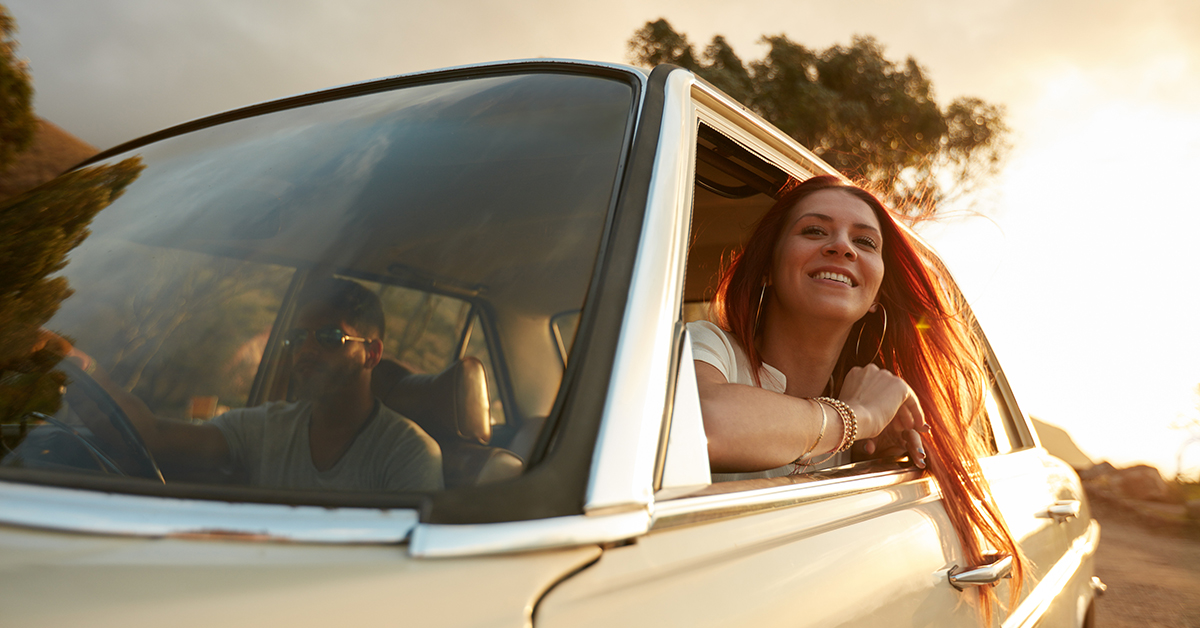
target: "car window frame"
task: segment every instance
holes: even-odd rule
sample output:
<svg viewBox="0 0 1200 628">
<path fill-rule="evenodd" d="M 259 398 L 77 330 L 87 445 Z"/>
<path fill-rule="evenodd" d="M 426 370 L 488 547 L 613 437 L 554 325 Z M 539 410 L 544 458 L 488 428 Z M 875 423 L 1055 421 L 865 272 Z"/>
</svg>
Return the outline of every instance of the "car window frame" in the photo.
<svg viewBox="0 0 1200 628">
<path fill-rule="evenodd" d="M 653 157 L 653 138 L 661 108 L 661 80 L 656 102 L 652 78 L 635 68 L 605 63 L 536 59 L 430 71 L 335 88 L 243 108 L 189 122 L 113 147 L 75 166 L 83 167 L 164 139 L 216 125 L 270 113 L 417 85 L 495 76 L 545 74 L 585 76 L 614 81 L 629 88 L 630 94 L 599 246 L 584 302 L 585 317 L 581 319 L 570 366 L 566 369 L 550 418 L 571 415 L 553 434 L 558 446 L 545 448 L 539 471 L 492 485 L 457 488 L 439 492 L 390 495 L 308 492 L 302 494 L 266 489 L 177 483 L 167 488 L 130 479 L 57 474 L 30 470 L 11 470 L 0 481 L 0 502 L 15 491 L 24 496 L 32 486 L 43 490 L 50 502 L 79 491 L 109 493 L 134 498 L 141 505 L 186 503 L 194 509 L 220 509 L 229 503 L 285 509 L 312 507 L 330 509 L 363 508 L 384 513 L 400 510 L 417 512 L 422 525 L 463 529 L 465 524 L 520 523 L 582 515 L 580 506 L 589 474 L 590 454 L 599 422 L 606 377 L 594 376 L 611 370 L 611 359 L 605 362 L 605 345 L 611 346 L 619 334 L 619 317 L 615 321 L 605 314 L 623 306 L 627 290 L 628 256 L 623 254 L 637 238 L 648 181 L 632 163 L 646 166 L 640 171 L 648 174 Z M 271 334 L 273 351 L 281 351 L 282 326 L 295 315 L 281 307 Z M 264 538 L 292 538 L 285 533 L 278 537 L 262 526 L 233 524 L 221 529 L 236 537 L 242 528 L 259 531 Z M 408 540 L 417 534 L 411 525 L 398 530 L 392 521 L 385 537 L 393 542 Z M 493 359 L 502 359 L 494 325 L 484 330 Z M 259 383 L 250 399 L 265 395 L 266 386 Z M 443 542 L 453 544 L 464 540 L 453 534 Z M 290 288 L 294 293 L 301 284 L 294 274 Z M 294 311 L 295 294 L 284 297 Z"/>
<path fill-rule="evenodd" d="M 672 415 L 677 407 L 690 406 L 693 400 L 676 398 L 681 394 L 694 395 L 680 376 L 683 369 L 692 366 L 681 364 L 684 353 L 680 348 L 685 339 L 682 297 L 671 349 L 677 360 L 671 373 L 670 388 L 672 392 L 667 401 L 654 470 L 655 508 L 656 514 L 653 529 L 730 516 L 740 516 L 853 492 L 873 490 L 911 482 L 933 482 L 916 467 L 899 465 L 894 459 L 862 461 L 829 470 L 766 480 L 714 483 L 704 486 L 663 486 L 663 474 L 671 444 Z M 691 90 L 694 118 L 690 123 L 693 167 L 689 186 L 697 186 L 695 173 L 696 147 L 702 125 L 719 133 L 749 154 L 801 181 L 823 173 L 846 179 L 805 148 L 702 80 L 697 78 Z M 992 455 L 1023 451 L 1031 446 L 1030 433 L 1016 417 L 1023 417 L 1016 408 L 1015 399 L 982 330 L 976 324 L 975 331 L 986 350 L 986 366 L 991 383 L 986 388 L 996 399 L 1012 448 Z M 695 206 L 688 204 L 689 242 L 695 237 L 691 227 Z M 917 237 L 918 247 L 929 248 Z M 935 264 L 943 264 L 934 253 Z"/>
</svg>

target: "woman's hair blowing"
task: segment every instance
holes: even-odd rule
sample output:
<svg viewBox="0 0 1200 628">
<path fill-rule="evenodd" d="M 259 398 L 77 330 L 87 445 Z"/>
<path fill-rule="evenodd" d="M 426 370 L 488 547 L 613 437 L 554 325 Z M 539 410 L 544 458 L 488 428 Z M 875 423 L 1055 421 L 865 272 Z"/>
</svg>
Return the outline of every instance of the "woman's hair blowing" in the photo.
<svg viewBox="0 0 1200 628">
<path fill-rule="evenodd" d="M 1027 564 L 1003 519 L 976 459 L 985 453 L 979 431 L 986 421 L 983 402 L 990 383 L 984 363 L 984 350 L 971 315 L 941 263 L 918 248 L 879 201 L 867 191 L 846 184 L 832 176 L 813 177 L 785 191 L 761 219 L 748 243 L 722 274 L 711 308 L 716 323 L 737 338 L 748 355 L 756 383 L 763 360 L 756 344 L 760 301 L 773 264 L 775 249 L 793 208 L 814 192 L 835 189 L 860 199 L 872 209 L 882 227 L 884 275 L 877 299 L 887 311 L 888 323 L 883 339 L 877 315 L 867 314 L 851 331 L 835 370 L 832 394 L 836 395 L 847 370 L 871 361 L 903 378 L 916 393 L 932 431 L 923 436 L 929 458 L 928 467 L 944 497 L 945 508 L 961 541 L 967 564 L 978 565 L 988 562 L 991 548 L 1015 557 L 1010 602 L 1018 599 Z M 981 611 L 990 624 L 995 593 L 989 588 L 981 592 Z M 857 356 L 860 339 L 867 355 Z"/>
</svg>

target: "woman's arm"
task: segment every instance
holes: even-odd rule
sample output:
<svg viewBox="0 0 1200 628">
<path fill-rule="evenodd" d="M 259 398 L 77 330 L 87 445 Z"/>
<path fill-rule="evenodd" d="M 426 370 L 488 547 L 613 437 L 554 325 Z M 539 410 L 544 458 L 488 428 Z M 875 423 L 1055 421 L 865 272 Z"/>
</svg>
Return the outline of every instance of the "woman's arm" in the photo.
<svg viewBox="0 0 1200 628">
<path fill-rule="evenodd" d="M 830 452 L 840 444 L 843 433 L 843 426 L 835 411 L 825 407 L 826 429 L 821 441 L 812 448 L 821 431 L 822 411 L 816 402 L 741 384 L 730 384 L 717 368 L 705 362 L 696 361 L 695 366 L 703 419 L 712 471 L 720 473 L 761 471 L 791 463 L 811 448 L 814 454 Z"/>
<path fill-rule="evenodd" d="M 845 427 L 838 413 L 832 408 L 811 399 L 798 398 L 746 385 L 730 384 L 717 368 L 705 362 L 696 361 L 695 366 L 711 467 L 714 472 L 751 472 L 775 468 L 792 462 L 811 450 L 810 457 L 834 451 L 841 444 Z M 907 384 L 890 372 L 872 367 L 852 369 L 843 385 L 841 400 L 851 407 L 856 417 L 858 440 L 874 439 L 888 427 L 904 432 L 904 439 L 915 462 L 923 467 L 924 454 L 917 430 L 927 430 L 919 403 Z M 866 445 L 873 452 L 873 442 Z"/>
</svg>

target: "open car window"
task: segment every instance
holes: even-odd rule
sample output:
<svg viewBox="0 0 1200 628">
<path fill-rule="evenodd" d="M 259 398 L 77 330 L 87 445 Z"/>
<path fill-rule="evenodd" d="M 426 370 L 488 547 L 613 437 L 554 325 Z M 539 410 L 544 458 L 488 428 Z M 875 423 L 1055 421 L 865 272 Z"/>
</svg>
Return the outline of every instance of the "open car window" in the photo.
<svg viewBox="0 0 1200 628">
<path fill-rule="evenodd" d="M 30 353 L 20 372 L 5 372 L 0 392 L 0 473 L 18 468 L 74 476 L 130 476 L 162 481 L 126 459 L 136 457 L 88 418 L 107 417 L 87 370 L 60 363 L 41 339 L 51 331 L 91 358 L 110 384 L 136 397 L 160 418 L 200 425 L 226 412 L 295 400 L 285 333 L 294 327 L 304 286 L 331 276 L 354 281 L 379 298 L 386 315 L 383 355 L 404 380 L 405 395 L 416 395 L 422 381 L 437 399 L 413 401 L 413 419 L 440 445 L 450 487 L 477 484 L 482 472 L 463 461 L 479 451 L 504 450 L 549 415 L 559 391 L 575 326 L 552 323 L 561 313 L 584 310 L 634 111 L 632 86 L 622 81 L 582 74 L 535 72 L 404 83 L 395 88 L 282 107 L 169 136 L 92 163 L 11 201 L 8 211 L 68 212 L 88 227 L 83 241 L 62 260 L 55 291 L 31 296 L 51 318 L 41 326 L 5 328 L 8 346 Z M 435 408 L 459 408 L 452 395 L 468 396 L 483 418 L 473 428 Z M 465 364 L 483 373 L 451 386 L 436 378 Z M 167 484 L 192 480 L 170 474 L 171 460 L 159 460 Z M 506 473 L 522 473 L 525 457 L 514 455 Z"/>
<path fill-rule="evenodd" d="M 778 159 L 770 146 L 706 113 L 702 108 L 697 125 L 690 235 L 680 319 L 681 324 L 704 320 L 715 322 L 709 305 L 716 292 L 721 274 L 750 237 L 758 221 L 774 203 L 780 191 L 792 179 L 805 179 L 815 173 L 799 171 L 785 159 Z M 912 465 L 906 458 L 885 458 L 852 462 L 847 454 L 835 467 L 812 467 L 787 477 L 747 479 L 731 475 L 711 474 L 712 486 L 698 491 L 684 486 L 662 495 L 693 496 L 850 477 L 871 473 L 901 470 Z M 1006 412 L 994 396 L 1000 392 L 988 381 L 984 388 L 991 390 L 984 411 L 974 426 L 974 435 L 986 456 L 1015 450 Z M 671 455 L 705 456 L 703 449 L 674 448 L 669 438 L 664 450 L 668 461 Z M 691 399 L 682 401 L 676 396 L 674 412 L 681 412 L 680 408 L 698 408 L 697 400 Z M 696 392 L 678 385 L 675 393 L 695 396 Z M 694 366 L 680 364 L 680 370 Z"/>
</svg>

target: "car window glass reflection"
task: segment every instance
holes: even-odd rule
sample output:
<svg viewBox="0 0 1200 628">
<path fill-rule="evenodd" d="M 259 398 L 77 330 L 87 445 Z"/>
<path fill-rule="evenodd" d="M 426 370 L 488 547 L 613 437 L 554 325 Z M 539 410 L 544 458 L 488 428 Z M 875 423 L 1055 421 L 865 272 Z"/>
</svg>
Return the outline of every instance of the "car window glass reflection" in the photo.
<svg viewBox="0 0 1200 628">
<path fill-rule="evenodd" d="M 523 471 L 523 460 L 507 449 L 520 432 L 527 441 L 553 407 L 564 371 L 559 339 L 550 332 L 552 315 L 582 309 L 617 179 L 634 94 L 627 83 L 579 74 L 533 73 L 434 82 L 298 106 L 232 120 L 144 145 L 43 186 L 24 202 L 70 210 L 80 241 L 62 250 L 57 299 L 19 345 L 37 374 L 0 393 L 5 412 L 0 467 L 94 475 L 125 475 L 153 480 L 200 482 L 302 490 L 423 491 L 495 481 Z M 381 303 L 386 331 L 364 332 L 336 312 L 317 322 L 302 297 L 313 285 L 334 278 L 351 282 Z M 325 483 L 321 475 L 341 468 L 348 456 L 374 460 L 370 480 Z M 333 397 L 349 421 L 331 422 L 321 408 Z M 387 444 L 384 451 L 355 449 L 366 441 Z M 430 463 L 441 450 L 441 473 L 429 473 Z M 365 380 L 349 367 L 373 364 Z M 340 333 L 341 347 L 325 346 Z"/>
</svg>

